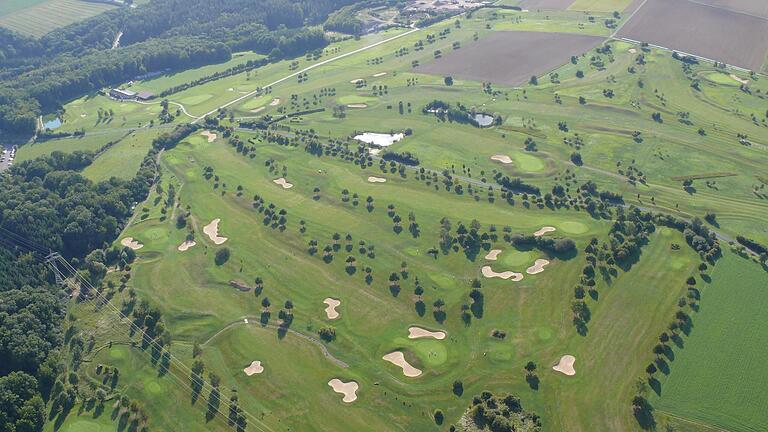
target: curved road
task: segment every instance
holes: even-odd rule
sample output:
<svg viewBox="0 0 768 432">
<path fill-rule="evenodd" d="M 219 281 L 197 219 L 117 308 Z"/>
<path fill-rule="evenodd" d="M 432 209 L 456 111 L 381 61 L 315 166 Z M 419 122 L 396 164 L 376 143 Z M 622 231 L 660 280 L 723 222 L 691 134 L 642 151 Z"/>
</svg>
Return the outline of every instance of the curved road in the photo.
<svg viewBox="0 0 768 432">
<path fill-rule="evenodd" d="M 259 317 L 245 316 L 236 321 L 232 322 L 220 330 L 200 345 L 205 346 L 221 334 L 230 329 L 238 325 L 256 325 L 261 328 L 267 328 L 277 330 L 281 329 L 282 327 L 271 324 L 261 325 Z M 325 357 L 342 368 L 349 368 L 348 364 L 332 355 L 321 341 L 313 337 L 292 329 L 290 328 L 286 328 L 287 332 L 306 340 L 314 344 L 319 347 Z M 248 322 L 244 322 L 247 318 Z"/>
</svg>

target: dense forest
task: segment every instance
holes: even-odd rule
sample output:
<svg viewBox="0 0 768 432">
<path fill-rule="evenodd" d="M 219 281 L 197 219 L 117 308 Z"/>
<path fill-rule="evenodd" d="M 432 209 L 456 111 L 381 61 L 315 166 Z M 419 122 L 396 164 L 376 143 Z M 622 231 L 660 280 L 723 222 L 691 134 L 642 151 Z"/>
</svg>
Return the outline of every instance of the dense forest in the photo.
<svg viewBox="0 0 768 432">
<path fill-rule="evenodd" d="M 120 8 L 54 31 L 39 39 L 31 39 L 0 28 L 0 130 L 15 133 L 32 133 L 41 112 L 53 111 L 68 100 L 109 85 L 115 85 L 147 72 L 184 69 L 229 60 L 233 51 L 252 50 L 270 55 L 274 59 L 298 55 L 324 46 L 326 42 L 322 29 L 314 25 L 322 24 L 330 13 L 357 0 L 230 0 L 225 2 L 202 0 L 153 0 L 150 4 L 134 8 Z M 111 49 L 114 38 L 121 30 L 124 34 L 120 40 L 121 48 Z"/>
<path fill-rule="evenodd" d="M 194 125 L 182 125 L 157 137 L 135 176 L 130 181 L 113 178 L 95 184 L 79 173 L 94 160 L 91 152 L 76 152 L 69 154 L 58 152 L 22 163 L 10 169 L 0 180 L 4 193 L 0 197 L 0 316 L 0 431 L 41 431 L 44 425 L 46 401 L 57 397 L 57 403 L 69 406 L 76 400 L 77 391 L 57 378 L 66 369 L 59 353 L 63 339 L 61 323 L 65 313 L 66 295 L 54 284 L 53 276 L 41 262 L 40 247 L 59 252 L 93 280 L 100 280 L 106 272 L 105 259 L 131 253 L 130 249 L 109 248 L 132 213 L 133 204 L 144 200 L 157 176 L 156 158 L 159 151 L 173 146 L 196 129 Z"/>
</svg>

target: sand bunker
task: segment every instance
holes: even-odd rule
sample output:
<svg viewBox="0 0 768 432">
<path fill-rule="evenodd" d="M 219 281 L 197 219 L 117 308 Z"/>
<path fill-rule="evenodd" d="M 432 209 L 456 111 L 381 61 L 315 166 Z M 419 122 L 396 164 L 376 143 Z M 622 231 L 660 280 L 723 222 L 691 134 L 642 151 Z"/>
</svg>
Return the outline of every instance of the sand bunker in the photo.
<svg viewBox="0 0 768 432">
<path fill-rule="evenodd" d="M 364 80 L 360 78 L 351 80 L 350 81 L 351 84 L 355 84 L 362 83 Z"/>
<path fill-rule="evenodd" d="M 433 338 L 439 340 L 443 340 L 446 336 L 445 332 L 439 331 L 434 332 L 419 327 L 413 326 L 409 328 L 409 339 L 428 338 Z"/>
<path fill-rule="evenodd" d="M 334 378 L 327 383 L 335 392 L 340 393 L 344 395 L 343 402 L 348 403 L 354 402 L 357 398 L 356 392 L 359 387 L 358 383 L 354 381 L 346 382 L 346 383 L 338 379 Z"/>
<path fill-rule="evenodd" d="M 497 161 L 502 163 L 504 164 L 508 164 L 512 163 L 512 159 L 509 156 L 505 155 L 495 155 L 491 157 L 491 160 Z"/>
<path fill-rule="evenodd" d="M 288 182 L 283 178 L 282 177 L 274 180 L 273 181 L 273 182 L 281 186 L 285 189 L 288 189 L 293 187 L 293 184 Z"/>
<path fill-rule="evenodd" d="M 324 309 L 328 319 L 333 320 L 339 318 L 340 314 L 336 311 L 336 307 L 338 307 L 341 303 L 341 301 L 331 298 L 327 298 L 322 302 L 329 306 Z"/>
<path fill-rule="evenodd" d="M 369 144 L 373 144 L 382 147 L 386 147 L 391 145 L 401 140 L 405 137 L 404 133 L 391 134 L 379 133 L 365 132 L 365 133 L 357 135 L 352 138 Z"/>
<path fill-rule="evenodd" d="M 373 176 L 369 176 L 367 179 L 368 182 L 375 183 L 383 183 L 387 181 L 385 178 L 382 178 Z"/>
<path fill-rule="evenodd" d="M 252 113 L 257 113 L 262 111 L 266 108 L 262 106 L 252 110 L 249 111 Z"/>
<path fill-rule="evenodd" d="M 251 376 L 255 374 L 261 374 L 264 370 L 263 366 L 262 366 L 260 361 L 253 361 L 249 366 L 244 369 L 244 373 L 245 372 L 247 376 Z"/>
<path fill-rule="evenodd" d="M 544 226 L 535 232 L 534 233 L 533 235 L 537 237 L 542 236 L 547 233 L 556 231 L 555 227 L 548 226 Z"/>
<path fill-rule="evenodd" d="M 417 377 L 421 375 L 422 371 L 416 368 L 411 365 L 406 361 L 403 353 L 399 351 L 394 352 L 390 353 L 383 356 L 382 359 L 402 368 L 403 374 L 407 377 Z"/>
<path fill-rule="evenodd" d="M 180 245 L 179 245 L 177 249 L 182 252 L 186 251 L 197 244 L 196 243 L 195 241 L 185 241 Z"/>
<path fill-rule="evenodd" d="M 348 108 L 359 109 L 367 108 L 368 106 L 367 104 L 363 103 L 354 103 L 352 104 L 347 104 L 347 106 Z"/>
<path fill-rule="evenodd" d="M 484 266 L 481 270 L 484 277 L 489 278 L 493 278 L 510 279 L 515 282 L 523 279 L 524 275 L 520 273 L 509 271 L 498 273 L 492 270 L 490 266 Z"/>
<path fill-rule="evenodd" d="M 568 376 L 572 376 L 576 374 L 576 372 L 573 366 L 576 360 L 574 356 L 570 355 L 563 355 L 557 365 L 553 366 L 553 370 L 560 372 Z"/>
<path fill-rule="evenodd" d="M 217 218 L 203 228 L 203 232 L 217 245 L 221 244 L 227 241 L 229 239 L 225 237 L 220 237 L 218 234 L 218 225 L 221 219 Z"/>
<path fill-rule="evenodd" d="M 121 244 L 126 247 L 128 247 L 133 250 L 137 250 L 142 248 L 144 245 L 139 242 L 131 237 L 126 237 L 121 240 Z"/>
<path fill-rule="evenodd" d="M 630 54 L 634 54 L 638 51 L 634 48 L 629 48 L 628 51 Z"/>
<path fill-rule="evenodd" d="M 730 74 L 730 77 L 741 84 L 745 85 L 749 84 L 749 80 L 742 79 L 734 74 Z"/>
<path fill-rule="evenodd" d="M 387 75 L 387 72 L 381 72 L 374 74 L 373 77 L 379 77 Z"/>
<path fill-rule="evenodd" d="M 493 261 L 497 260 L 498 255 L 503 251 L 499 249 L 492 249 L 484 258 L 487 260 Z"/>
<path fill-rule="evenodd" d="M 544 268 L 544 266 L 548 265 L 550 263 L 548 260 L 544 259 L 537 259 L 534 264 L 534 265 L 526 269 L 526 273 L 530 274 L 531 275 L 537 274 L 543 272 Z"/>
<path fill-rule="evenodd" d="M 227 91 L 233 92 L 234 90 L 234 88 L 228 88 Z"/>
<path fill-rule="evenodd" d="M 278 106 L 276 105 L 280 104 L 281 100 L 280 98 L 275 98 L 268 104 L 271 106 Z"/>
<path fill-rule="evenodd" d="M 216 140 L 217 136 L 218 135 L 207 130 L 202 132 L 201 131 L 201 135 L 207 138 L 207 141 L 210 143 Z"/>
</svg>

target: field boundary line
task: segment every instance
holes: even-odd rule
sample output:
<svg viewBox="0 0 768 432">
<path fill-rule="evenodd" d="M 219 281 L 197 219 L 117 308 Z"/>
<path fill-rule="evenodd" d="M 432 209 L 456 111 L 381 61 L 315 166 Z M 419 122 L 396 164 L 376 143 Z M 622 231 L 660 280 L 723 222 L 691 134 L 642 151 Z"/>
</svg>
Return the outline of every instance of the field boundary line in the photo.
<svg viewBox="0 0 768 432">
<path fill-rule="evenodd" d="M 259 93 L 266 87 L 271 87 L 298 75 L 310 70 L 369 49 L 389 42 L 394 40 L 411 34 L 420 30 L 420 28 L 414 26 L 411 30 L 405 32 L 386 39 L 354 50 L 320 62 L 307 67 L 277 80 L 260 88 L 239 97 L 217 108 L 206 113 L 192 121 L 191 123 L 195 124 L 200 120 L 208 116 L 217 112 L 218 110 L 223 109 Z"/>
</svg>

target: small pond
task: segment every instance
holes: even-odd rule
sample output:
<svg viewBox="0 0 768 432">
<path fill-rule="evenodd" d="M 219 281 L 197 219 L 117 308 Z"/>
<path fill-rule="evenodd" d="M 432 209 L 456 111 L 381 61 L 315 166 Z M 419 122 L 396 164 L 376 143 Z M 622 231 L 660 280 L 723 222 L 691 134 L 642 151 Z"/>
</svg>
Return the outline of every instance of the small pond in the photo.
<svg viewBox="0 0 768 432">
<path fill-rule="evenodd" d="M 62 125 L 62 121 L 59 117 L 55 117 L 44 121 L 43 126 L 44 129 L 48 129 L 53 130 L 58 128 Z"/>
<path fill-rule="evenodd" d="M 494 117 L 490 115 L 481 113 L 477 113 L 476 115 L 475 113 L 474 119 L 478 124 L 481 127 L 487 127 L 493 124 L 494 120 Z"/>
<path fill-rule="evenodd" d="M 403 139 L 405 135 L 403 133 L 391 134 L 365 132 L 365 133 L 354 136 L 354 139 L 370 144 L 376 145 L 381 147 L 385 147 L 390 146 L 394 143 L 399 141 Z"/>
</svg>

